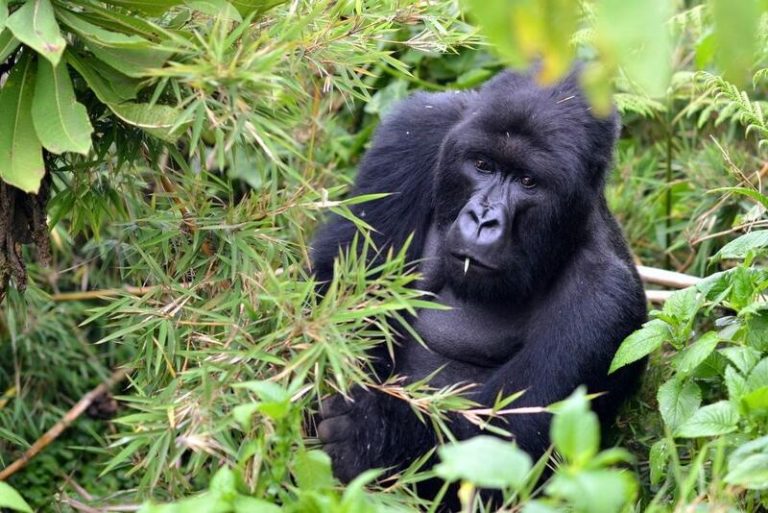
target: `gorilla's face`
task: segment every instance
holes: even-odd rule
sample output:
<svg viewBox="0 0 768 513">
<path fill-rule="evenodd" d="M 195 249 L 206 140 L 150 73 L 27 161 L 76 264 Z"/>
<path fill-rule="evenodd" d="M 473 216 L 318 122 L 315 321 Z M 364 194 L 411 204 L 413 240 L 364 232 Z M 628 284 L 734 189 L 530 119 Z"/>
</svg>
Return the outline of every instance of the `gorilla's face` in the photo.
<svg viewBox="0 0 768 513">
<path fill-rule="evenodd" d="M 588 160 L 579 154 L 579 149 L 589 145 L 586 131 L 570 124 L 567 130 L 559 129 L 558 117 L 568 112 L 558 112 L 557 98 L 551 98 L 551 109 L 542 109 L 540 96 L 535 109 L 522 107 L 519 101 L 496 102 L 487 101 L 494 109 L 478 109 L 450 131 L 443 143 L 435 178 L 436 215 L 434 221 L 441 240 L 438 253 L 445 282 L 460 296 L 488 302 L 517 302 L 529 299 L 534 289 L 545 285 L 585 233 L 588 218 L 601 184 L 590 184 Z"/>
</svg>

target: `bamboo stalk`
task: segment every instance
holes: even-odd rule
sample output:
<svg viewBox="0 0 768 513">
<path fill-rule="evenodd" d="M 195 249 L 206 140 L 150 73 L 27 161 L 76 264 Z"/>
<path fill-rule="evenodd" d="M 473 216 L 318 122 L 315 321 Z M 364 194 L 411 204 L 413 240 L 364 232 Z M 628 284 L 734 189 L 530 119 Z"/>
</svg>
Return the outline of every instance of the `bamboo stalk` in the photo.
<svg viewBox="0 0 768 513">
<path fill-rule="evenodd" d="M 38 439 L 16 460 L 0 471 L 0 482 L 4 481 L 27 464 L 33 458 L 52 442 L 93 403 L 96 398 L 107 392 L 114 386 L 125 378 L 128 373 L 128 369 L 119 369 L 112 374 L 108 380 L 88 392 L 52 427 Z"/>
</svg>

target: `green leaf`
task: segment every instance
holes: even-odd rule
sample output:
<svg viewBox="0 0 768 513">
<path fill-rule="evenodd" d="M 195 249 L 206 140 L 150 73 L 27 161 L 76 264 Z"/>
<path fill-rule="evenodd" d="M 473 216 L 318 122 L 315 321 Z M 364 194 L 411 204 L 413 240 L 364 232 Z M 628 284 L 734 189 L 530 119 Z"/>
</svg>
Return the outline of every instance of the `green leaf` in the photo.
<svg viewBox="0 0 768 513">
<path fill-rule="evenodd" d="M 9 14 L 8 5 L 8 0 L 0 0 L 0 32 L 4 27 L 6 22 Z"/>
<path fill-rule="evenodd" d="M 511 2 L 507 0 L 465 0 L 465 4 L 482 29 L 504 58 L 514 66 L 523 66 L 528 61 L 540 59 L 542 82 L 552 83 L 568 71 L 572 63 L 575 48 L 570 43 L 570 38 L 577 28 L 579 17 L 578 3 L 570 0 L 555 0 L 519 1 Z"/>
<path fill-rule="evenodd" d="M 13 68 L 4 86 L 0 91 L 0 124 L 3 128 L 0 132 L 0 177 L 6 182 L 26 192 L 37 192 L 45 172 L 45 168 L 42 156 L 42 147 L 34 129 L 31 112 L 34 90 L 34 73 L 32 56 L 27 52 Z"/>
<path fill-rule="evenodd" d="M 758 249 L 762 249 L 768 246 L 768 230 L 758 230 L 743 235 L 725 245 L 716 253 L 715 257 L 722 259 L 744 259 L 750 253 Z"/>
<path fill-rule="evenodd" d="M 596 18 L 595 25 L 595 43 L 598 49 L 603 55 L 603 61 L 610 67 L 620 66 L 633 83 L 638 85 L 644 93 L 651 97 L 660 97 L 664 95 L 671 76 L 672 66 L 671 60 L 672 40 L 668 24 L 669 19 L 673 13 L 673 3 L 668 0 L 598 0 L 595 5 Z"/>
<path fill-rule="evenodd" d="M 728 393 L 729 398 L 734 404 L 738 404 L 742 397 L 747 391 L 746 380 L 734 367 L 729 365 L 726 368 L 724 372 L 724 380 Z"/>
<path fill-rule="evenodd" d="M 231 4 L 239 11 L 242 16 L 247 16 L 254 12 L 258 13 L 262 13 L 279 5 L 286 3 L 289 0 L 231 0 Z"/>
<path fill-rule="evenodd" d="M 670 456 L 670 447 L 667 439 L 663 438 L 656 441 L 651 447 L 649 454 L 650 480 L 652 485 L 656 485 L 660 483 L 666 474 L 667 466 Z"/>
<path fill-rule="evenodd" d="M 718 350 L 730 363 L 744 375 L 748 374 L 760 360 L 760 352 L 750 347 L 744 346 L 734 346 Z"/>
<path fill-rule="evenodd" d="M 704 362 L 715 349 L 720 340 L 716 332 L 710 331 L 701 336 L 699 339 L 676 355 L 672 361 L 673 365 L 681 377 L 685 377 L 691 374 L 700 364 Z"/>
<path fill-rule="evenodd" d="M 93 129 L 89 120 L 85 107 L 76 101 L 72 85 L 65 61 L 54 68 L 48 61 L 39 59 L 38 64 L 34 98 L 32 106 L 32 117 L 37 135 L 43 146 L 52 153 L 59 154 L 69 151 L 86 155 L 91 147 L 91 136 Z"/>
<path fill-rule="evenodd" d="M 103 0 L 105 3 L 123 8 L 132 11 L 138 11 L 153 16 L 159 16 L 167 12 L 170 8 L 183 3 L 183 0 Z"/>
<path fill-rule="evenodd" d="M 768 411 L 768 386 L 763 386 L 747 393 L 741 396 L 741 403 L 744 409 L 743 411 L 750 412 L 763 412 Z"/>
<path fill-rule="evenodd" d="M 737 485 L 747 489 L 758 490 L 768 489 L 768 454 L 755 454 L 737 462 L 729 471 L 724 479 L 726 483 L 733 485 Z"/>
<path fill-rule="evenodd" d="M 234 388 L 245 388 L 255 392 L 260 401 L 255 404 L 255 410 L 260 412 L 276 420 L 283 418 L 288 414 L 290 410 L 291 396 L 289 392 L 279 385 L 273 382 L 264 380 L 266 381 L 253 381 L 235 384 Z"/>
<path fill-rule="evenodd" d="M 103 46 L 119 48 L 129 48 L 150 49 L 153 47 L 153 43 L 144 38 L 137 35 L 129 35 L 118 32 L 108 30 L 87 21 L 80 15 L 63 10 L 57 13 L 59 20 L 65 25 L 86 40 Z"/>
<path fill-rule="evenodd" d="M 111 103 L 107 105 L 114 114 L 127 123 L 142 129 L 154 136 L 167 142 L 175 142 L 178 138 L 181 131 L 180 126 L 177 130 L 176 126 L 180 113 L 178 109 L 174 107 L 162 105 L 152 105 L 144 103 L 136 103 L 128 102 L 117 104 Z"/>
<path fill-rule="evenodd" d="M 480 487 L 498 489 L 510 487 L 517 490 L 523 485 L 532 465 L 530 456 L 511 442 L 506 442 L 494 437 L 482 435 L 460 442 L 440 447 L 438 451 L 441 461 L 434 469 L 438 476 L 449 482 L 460 480 L 468 481 Z"/>
<path fill-rule="evenodd" d="M 18 492 L 5 482 L 0 481 L 0 508 L 7 508 L 15 511 L 19 511 L 27 513 L 33 513 L 32 509 L 24 500 Z"/>
<path fill-rule="evenodd" d="M 292 468 L 297 483 L 300 489 L 307 490 L 312 490 L 328 488 L 332 487 L 334 483 L 330 458 L 325 452 L 318 450 L 312 450 L 310 451 L 301 451 L 297 453 L 294 464 Z"/>
<path fill-rule="evenodd" d="M 239 22 L 243 21 L 239 11 L 230 3 L 225 0 L 188 0 L 184 3 L 190 8 L 213 17 L 219 17 L 223 19 Z"/>
<path fill-rule="evenodd" d="M 667 340 L 670 338 L 671 333 L 667 323 L 659 319 L 654 319 L 644 324 L 640 330 L 636 331 L 624 340 L 613 359 L 609 370 L 609 374 L 614 372 L 624 366 L 641 359 L 657 349 Z"/>
<path fill-rule="evenodd" d="M 10 30 L 6 29 L 0 29 L 0 62 L 4 62 L 18 47 L 20 43 L 13 35 Z"/>
<path fill-rule="evenodd" d="M 589 403 L 584 389 L 580 388 L 567 399 L 557 404 L 555 414 L 551 426 L 551 438 L 558 452 L 574 465 L 584 465 L 593 458 L 599 449 L 599 441 L 600 437 L 599 424 L 596 414 L 589 409 Z"/>
<path fill-rule="evenodd" d="M 663 309 L 663 314 L 679 324 L 684 324 L 689 322 L 696 314 L 701 306 L 702 300 L 696 287 L 688 287 L 688 288 L 674 292 L 665 303 Z"/>
<path fill-rule="evenodd" d="M 736 430 L 739 419 L 739 414 L 733 405 L 728 401 L 721 401 L 705 406 L 699 409 L 685 422 L 676 430 L 675 436 L 685 438 L 692 438 L 716 436 L 732 432 Z"/>
<path fill-rule="evenodd" d="M 761 9 L 758 0 L 740 0 L 736 2 L 729 0 L 710 0 L 709 5 L 713 16 L 715 29 L 714 34 L 717 49 L 715 57 L 720 69 L 724 70 L 725 78 L 737 85 L 743 85 L 749 82 L 749 71 L 752 67 L 755 54 L 758 48 L 759 21 L 761 17 Z"/>
<path fill-rule="evenodd" d="M 661 415 L 665 423 L 669 428 L 673 432 L 682 424 L 691 417 L 700 406 L 702 398 L 700 389 L 693 381 L 683 381 L 673 378 L 660 386 L 657 395 L 657 399 Z"/>
<path fill-rule="evenodd" d="M 139 81 L 125 75 L 96 59 L 85 59 L 74 52 L 67 51 L 65 55 L 66 60 L 83 78 L 99 100 L 106 104 L 116 104 L 136 98 L 139 87 Z"/>
<path fill-rule="evenodd" d="M 573 511 L 595 513 L 619 513 L 629 504 L 633 503 L 637 494 L 638 486 L 632 473 L 625 471 L 603 470 L 580 472 L 573 475 L 565 473 L 557 473 L 545 488 L 548 495 L 564 499 L 573 506 Z"/>
<path fill-rule="evenodd" d="M 763 436 L 742 445 L 732 452 L 728 459 L 728 467 L 729 471 L 725 478 L 726 483 L 742 486 L 748 489 L 764 489 L 768 488 L 768 436 Z"/>
<path fill-rule="evenodd" d="M 50 0 L 32 0 L 25 3 L 7 19 L 6 25 L 13 33 L 16 38 L 49 60 L 53 65 L 57 65 L 66 46 L 66 41 L 61 35 Z"/>
<path fill-rule="evenodd" d="M 121 72 L 130 77 L 139 78 L 145 77 L 151 69 L 161 68 L 168 58 L 172 55 L 172 51 L 153 48 L 149 49 L 139 48 L 124 48 L 112 47 L 91 43 L 89 48 L 97 58 Z"/>
<path fill-rule="evenodd" d="M 755 390 L 759 388 L 768 386 L 768 358 L 764 358 L 757 363 L 751 371 L 747 379 L 747 385 L 749 390 Z"/>
<path fill-rule="evenodd" d="M 233 503 L 233 509 L 234 513 L 279 513 L 283 510 L 276 505 L 275 505 L 264 500 L 242 495 L 235 496 Z"/>
</svg>

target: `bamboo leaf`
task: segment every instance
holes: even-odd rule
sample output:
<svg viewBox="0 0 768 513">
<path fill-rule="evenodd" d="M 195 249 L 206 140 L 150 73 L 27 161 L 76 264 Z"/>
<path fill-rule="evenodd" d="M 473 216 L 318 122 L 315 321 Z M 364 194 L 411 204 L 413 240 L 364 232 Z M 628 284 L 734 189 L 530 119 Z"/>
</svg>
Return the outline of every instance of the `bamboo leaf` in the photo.
<svg viewBox="0 0 768 513">
<path fill-rule="evenodd" d="M 27 2 L 7 19 L 6 26 L 13 32 L 14 36 L 50 61 L 53 65 L 57 65 L 66 46 L 66 41 L 61 35 L 50 0 L 36 0 Z"/>
<path fill-rule="evenodd" d="M 91 147 L 91 134 L 93 130 L 86 111 L 85 107 L 76 101 L 71 81 L 67 69 L 66 62 L 54 67 L 47 61 L 40 59 L 38 64 L 34 98 L 32 106 L 32 118 L 37 135 L 44 147 L 53 153 L 58 154 L 69 151 L 86 155 Z"/>
<path fill-rule="evenodd" d="M 30 54 L 25 54 L 20 62 L 15 65 L 0 93 L 0 124 L 3 128 L 0 132 L 0 179 L 27 192 L 37 192 L 45 172 L 42 156 L 42 147 L 35 132 L 32 120 L 31 109 L 34 93 L 34 79 L 33 60 Z"/>
</svg>

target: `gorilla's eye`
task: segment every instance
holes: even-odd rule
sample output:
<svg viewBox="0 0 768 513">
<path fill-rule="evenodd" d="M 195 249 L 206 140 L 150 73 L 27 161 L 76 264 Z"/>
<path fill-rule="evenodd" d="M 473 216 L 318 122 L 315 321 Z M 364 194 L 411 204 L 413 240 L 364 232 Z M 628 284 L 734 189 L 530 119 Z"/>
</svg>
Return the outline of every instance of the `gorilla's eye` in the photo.
<svg viewBox="0 0 768 513">
<path fill-rule="evenodd" d="M 474 167 L 479 171 L 485 173 L 489 173 L 493 171 L 493 165 L 490 161 L 483 159 L 479 158 L 474 160 Z"/>
<path fill-rule="evenodd" d="M 535 186 L 537 184 L 536 183 L 535 179 L 530 176 L 526 175 L 525 175 L 520 178 L 520 182 L 523 186 L 527 188 L 531 188 Z"/>
</svg>

